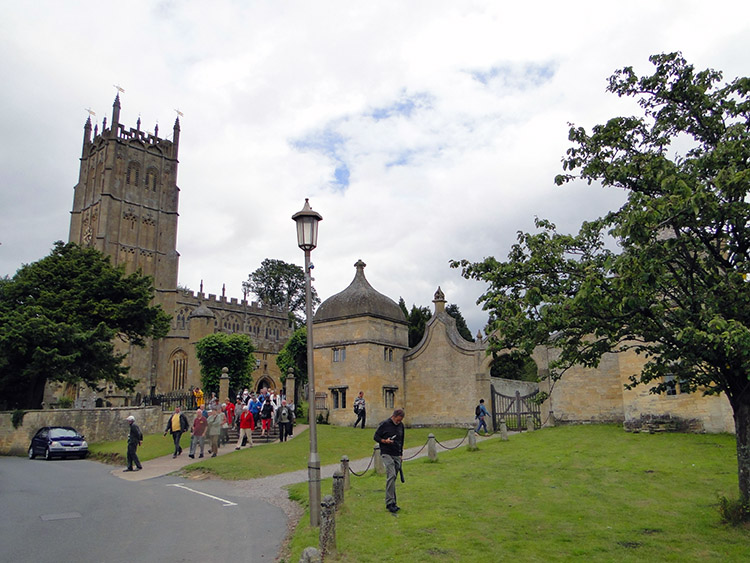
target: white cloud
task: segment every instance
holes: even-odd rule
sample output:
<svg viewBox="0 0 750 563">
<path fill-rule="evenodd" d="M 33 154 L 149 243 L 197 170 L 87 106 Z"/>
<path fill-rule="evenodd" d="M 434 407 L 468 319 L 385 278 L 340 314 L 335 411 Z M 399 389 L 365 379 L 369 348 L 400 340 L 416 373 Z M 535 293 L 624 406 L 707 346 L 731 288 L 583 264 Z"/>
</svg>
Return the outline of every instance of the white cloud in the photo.
<svg viewBox="0 0 750 563">
<path fill-rule="evenodd" d="M 747 75 L 750 9 L 745 2 L 666 1 L 537 3 L 477 2 L 240 2 L 130 2 L 128 8 L 99 2 L 7 4 L 0 22 L 0 70 L 7 80 L 0 92 L 0 276 L 47 254 L 54 240 L 67 238 L 69 214 L 87 106 L 109 120 L 115 84 L 122 85 L 122 122 L 133 127 L 139 114 L 147 131 L 158 122 L 161 136 L 170 135 L 176 109 L 183 111 L 179 177 L 181 196 L 178 248 L 181 254 L 180 283 L 217 294 L 226 282 L 228 294 L 239 296 L 241 283 L 267 256 L 301 264 L 291 217 L 308 197 L 322 217 L 319 248 L 314 251 L 316 287 L 324 299 L 350 283 L 358 257 L 368 264 L 366 275 L 377 290 L 411 304 L 429 305 L 438 284 L 461 309 L 474 334 L 487 318 L 474 304 L 484 286 L 463 279 L 447 265 L 449 259 L 505 256 L 518 231 L 532 228 L 534 215 L 548 217 L 566 231 L 620 203 L 623 194 L 585 186 L 553 186 L 566 147 L 568 122 L 589 127 L 614 115 L 635 112 L 633 103 L 605 93 L 606 79 L 615 69 L 632 64 L 640 74 L 649 72 L 648 55 L 680 49 L 696 67 L 723 69 L 727 78 Z"/>
</svg>

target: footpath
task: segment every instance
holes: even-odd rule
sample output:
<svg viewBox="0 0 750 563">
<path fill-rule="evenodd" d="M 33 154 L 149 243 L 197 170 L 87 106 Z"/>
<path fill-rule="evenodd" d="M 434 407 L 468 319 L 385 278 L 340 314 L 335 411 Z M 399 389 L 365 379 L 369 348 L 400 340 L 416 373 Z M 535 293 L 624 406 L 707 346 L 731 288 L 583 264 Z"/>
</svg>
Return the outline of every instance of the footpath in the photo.
<svg viewBox="0 0 750 563">
<path fill-rule="evenodd" d="M 289 500 L 287 491 L 283 488 L 289 485 L 306 482 L 308 478 L 308 469 L 298 470 L 249 480 L 233 481 L 234 491 L 237 496 L 265 501 L 283 510 L 287 517 L 287 535 L 292 534 L 304 512 L 297 502 Z M 199 460 L 189 458 L 186 450 L 181 455 L 173 459 L 171 455 L 142 462 L 143 467 L 142 471 L 123 472 L 123 468 L 117 468 L 111 472 L 114 476 L 130 481 L 141 481 L 178 472 L 181 468 Z M 424 445 L 406 449 L 403 453 L 404 462 L 427 456 L 427 447 Z M 352 471 L 362 473 L 371 464 L 372 456 L 350 461 L 349 466 Z M 438 443 L 438 453 L 455 448 L 464 441 L 468 446 L 468 435 L 462 438 L 449 440 Z M 321 466 L 321 479 L 332 478 L 334 472 L 340 468 L 340 463 Z M 290 439 L 309 439 L 306 431 L 309 426 L 300 424 L 294 427 L 295 433 Z M 230 443 L 218 449 L 217 456 L 229 454 L 235 451 L 235 445 Z M 477 443 L 499 437 L 499 432 L 486 436 L 476 436 Z M 256 441 L 253 447 L 261 447 L 267 443 Z"/>
<path fill-rule="evenodd" d="M 111 474 L 127 481 L 141 481 L 166 475 L 177 472 L 183 467 L 201 461 L 198 457 L 194 459 L 189 458 L 187 447 L 182 454 L 174 458 L 169 455 L 142 462 L 143 469 L 139 471 L 124 472 L 122 467 L 112 470 Z M 261 487 L 265 485 L 280 488 L 284 486 L 307 481 L 309 470 L 305 469 L 244 481 L 236 481 L 240 484 L 250 482 L 257 483 Z M 427 456 L 427 448 L 423 445 L 404 450 L 403 457 L 406 463 L 411 459 Z M 372 457 L 349 461 L 350 468 L 357 473 L 364 471 L 370 464 Z M 321 466 L 321 479 L 332 478 L 334 472 L 340 468 L 340 463 Z M 294 427 L 295 433 L 287 439 L 291 440 L 303 436 L 307 439 L 307 425 L 301 424 Z M 220 447 L 217 456 L 222 456 L 236 451 L 234 443 L 231 442 Z M 468 441 L 467 437 L 440 442 L 446 448 L 454 448 L 464 440 Z M 488 436 L 476 435 L 477 443 L 500 435 L 496 433 Z M 267 442 L 256 440 L 253 447 L 259 447 L 277 442 Z M 210 455 L 206 453 L 203 459 L 209 459 Z M 438 446 L 438 454 L 443 449 Z M 204 450 L 208 453 L 208 444 Z"/>
</svg>

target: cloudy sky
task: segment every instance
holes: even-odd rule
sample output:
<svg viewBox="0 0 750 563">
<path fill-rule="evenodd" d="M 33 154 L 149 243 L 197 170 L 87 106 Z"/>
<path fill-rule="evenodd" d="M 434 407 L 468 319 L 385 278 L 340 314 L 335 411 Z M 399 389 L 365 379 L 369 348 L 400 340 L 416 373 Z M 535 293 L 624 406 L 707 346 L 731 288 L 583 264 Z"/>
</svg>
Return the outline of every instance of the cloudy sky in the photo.
<svg viewBox="0 0 750 563">
<path fill-rule="evenodd" d="M 178 249 L 181 254 L 180 284 L 207 292 L 241 297 L 241 283 L 266 257 L 302 264 L 291 215 L 302 208 L 305 197 L 324 218 L 313 257 L 315 286 L 323 300 L 347 287 L 359 257 L 367 263 L 366 275 L 373 286 L 395 300 L 430 306 L 434 290 L 441 285 L 448 301 L 459 305 L 473 333 L 484 327 L 487 316 L 475 303 L 484 285 L 464 279 L 447 265 L 450 259 L 505 257 L 519 230 L 532 229 L 534 216 L 549 218 L 566 232 L 620 204 L 622 194 L 584 185 L 557 187 L 552 183 L 567 146 L 568 122 L 589 128 L 615 115 L 633 114 L 635 105 L 605 92 L 607 76 L 630 64 L 641 74 L 650 73 L 649 54 L 680 50 L 695 67 L 721 69 L 727 79 L 750 75 L 750 2 L 699 0 L 604 2 L 410 1 L 149 1 L 109 2 L 0 0 L 0 252 L 0 275 L 12 275 L 20 265 L 46 256 L 55 240 L 66 240 L 87 108 L 110 120 L 116 84 L 123 88 L 121 122 L 132 128 L 140 115 L 143 129 L 171 133 L 177 110 L 182 111 L 178 182 L 181 191 Z"/>
</svg>

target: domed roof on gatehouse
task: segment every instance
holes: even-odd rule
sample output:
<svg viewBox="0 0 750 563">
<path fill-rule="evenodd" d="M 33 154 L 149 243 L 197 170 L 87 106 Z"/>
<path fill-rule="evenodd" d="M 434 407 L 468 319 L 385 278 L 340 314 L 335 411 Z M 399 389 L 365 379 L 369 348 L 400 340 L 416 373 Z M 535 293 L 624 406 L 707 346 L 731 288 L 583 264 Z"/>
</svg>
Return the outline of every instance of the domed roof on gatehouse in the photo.
<svg viewBox="0 0 750 563">
<path fill-rule="evenodd" d="M 315 323 L 362 316 L 370 316 L 406 324 L 406 320 L 403 312 L 396 302 L 374 289 L 365 278 L 364 271 L 366 265 L 361 259 L 355 263 L 356 273 L 354 279 L 346 289 L 324 301 L 319 307 L 313 319 Z"/>
</svg>

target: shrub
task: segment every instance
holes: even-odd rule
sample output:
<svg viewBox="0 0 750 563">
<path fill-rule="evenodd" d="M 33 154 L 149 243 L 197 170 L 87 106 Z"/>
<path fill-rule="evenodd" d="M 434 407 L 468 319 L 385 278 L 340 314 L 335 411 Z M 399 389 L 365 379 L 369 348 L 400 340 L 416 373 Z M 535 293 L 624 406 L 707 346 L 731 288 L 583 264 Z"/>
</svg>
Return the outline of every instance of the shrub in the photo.
<svg viewBox="0 0 750 563">
<path fill-rule="evenodd" d="M 58 408 L 62 408 L 64 409 L 71 408 L 73 405 L 73 401 L 71 398 L 67 397 L 62 397 L 58 400 L 57 404 Z"/>
<path fill-rule="evenodd" d="M 11 419 L 13 427 L 17 429 L 18 427 L 22 425 L 24 416 L 26 411 L 18 409 L 12 412 Z"/>
<path fill-rule="evenodd" d="M 719 499 L 719 504 L 718 509 L 722 522 L 735 526 L 750 521 L 750 501 L 742 498 L 736 499 L 729 499 L 722 495 Z"/>
</svg>

